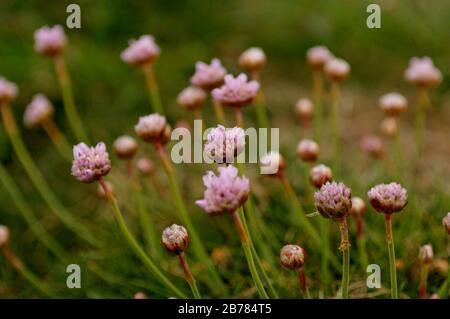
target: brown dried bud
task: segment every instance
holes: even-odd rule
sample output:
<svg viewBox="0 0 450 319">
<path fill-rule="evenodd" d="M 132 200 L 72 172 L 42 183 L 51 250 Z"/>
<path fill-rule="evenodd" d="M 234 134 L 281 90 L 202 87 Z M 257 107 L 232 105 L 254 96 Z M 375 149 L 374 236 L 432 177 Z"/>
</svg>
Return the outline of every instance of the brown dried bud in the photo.
<svg viewBox="0 0 450 319">
<path fill-rule="evenodd" d="M 187 247 L 189 242 L 189 237 L 187 231 L 184 227 L 179 225 L 173 224 L 173 225 L 164 229 L 162 236 L 162 243 L 165 248 L 170 252 L 175 254 L 179 254 L 184 251 Z"/>
<path fill-rule="evenodd" d="M 305 261 L 305 253 L 304 249 L 297 245 L 286 245 L 281 249 L 280 256 L 281 264 L 285 267 L 289 269 L 297 269 L 302 267 Z"/>
</svg>

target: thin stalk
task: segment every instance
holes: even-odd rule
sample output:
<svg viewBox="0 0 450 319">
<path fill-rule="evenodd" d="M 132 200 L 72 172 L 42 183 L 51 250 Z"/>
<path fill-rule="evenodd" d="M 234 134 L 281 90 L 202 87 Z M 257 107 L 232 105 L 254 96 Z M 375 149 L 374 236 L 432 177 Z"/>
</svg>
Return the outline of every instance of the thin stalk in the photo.
<svg viewBox="0 0 450 319">
<path fill-rule="evenodd" d="M 260 88 L 255 97 L 254 101 L 258 122 L 258 124 L 260 128 L 269 128 L 267 112 L 265 103 L 264 99 L 264 95 L 262 89 Z M 252 73 L 252 79 L 259 82 L 260 75 L 259 77 L 259 71 L 256 71 Z"/>
<path fill-rule="evenodd" d="M 99 246 L 99 242 L 87 231 L 83 224 L 72 216 L 57 199 L 37 167 L 25 146 L 21 137 L 18 131 L 17 126 L 9 105 L 4 103 L 0 108 L 6 131 L 11 141 L 13 147 L 20 161 L 34 185 L 55 215 L 59 217 L 64 224 L 72 231 L 91 245 L 95 246 Z"/>
<path fill-rule="evenodd" d="M 348 226 L 347 219 L 345 216 L 339 223 L 341 234 L 341 243 L 339 248 L 343 254 L 343 269 L 342 273 L 341 294 L 343 299 L 348 299 L 349 272 L 350 261 L 349 248 L 350 247 L 348 235 Z"/>
<path fill-rule="evenodd" d="M 83 125 L 75 105 L 74 98 L 71 81 L 63 55 L 56 55 L 54 58 L 54 63 L 58 80 L 61 88 L 64 105 L 65 112 L 70 126 L 76 137 L 80 141 L 90 142 Z"/>
<path fill-rule="evenodd" d="M 358 251 L 359 255 L 359 261 L 362 268 L 364 270 L 366 269 L 369 263 L 368 260 L 367 252 L 366 247 L 366 242 L 365 238 L 363 234 L 357 234 L 356 240 L 357 240 Z"/>
<path fill-rule="evenodd" d="M 164 111 L 161 100 L 158 86 L 154 73 L 152 64 L 148 63 L 146 63 L 146 64 L 142 66 L 143 71 L 146 79 L 147 87 L 149 94 L 149 96 L 153 110 L 153 111 L 158 113 L 162 115 L 164 115 Z"/>
<path fill-rule="evenodd" d="M 185 275 L 185 279 L 186 281 L 189 285 L 193 294 L 195 299 L 200 299 L 202 298 L 200 294 L 197 286 L 196 281 L 191 271 L 186 258 L 184 252 L 182 252 L 178 255 L 180 263 L 180 264 L 183 269 Z"/>
<path fill-rule="evenodd" d="M 418 158 L 419 158 L 423 150 L 424 141 L 425 137 L 425 126 L 426 128 L 425 119 L 425 114 L 428 103 L 428 94 L 426 88 L 418 88 L 418 103 L 416 111 L 416 146 Z"/>
<path fill-rule="evenodd" d="M 188 297 L 176 287 L 161 271 L 156 265 L 148 256 L 132 234 L 128 228 L 118 205 L 117 201 L 114 196 L 110 191 L 102 176 L 99 180 L 99 182 L 107 196 L 109 202 L 114 216 L 121 232 L 131 249 L 142 262 L 152 275 L 164 286 L 178 297 L 186 299 Z"/>
<path fill-rule="evenodd" d="M 391 293 L 392 299 L 398 299 L 397 277 L 396 270 L 396 261 L 395 254 L 394 241 L 392 227 L 392 216 L 388 214 L 385 214 L 385 219 L 386 237 L 388 248 L 389 253 L 390 271 L 391 289 Z"/>
<path fill-rule="evenodd" d="M 237 107 L 233 108 L 235 109 L 236 120 L 237 126 L 244 129 L 244 123 L 242 111 L 241 107 Z"/>
<path fill-rule="evenodd" d="M 64 135 L 57 126 L 53 119 L 50 119 L 43 122 L 42 125 L 43 129 L 56 147 L 62 157 L 70 162 L 72 161 L 72 152 L 71 148 Z"/>
<path fill-rule="evenodd" d="M 227 126 L 227 124 L 226 117 L 224 112 L 223 107 L 220 101 L 215 99 L 211 96 L 211 98 L 215 113 L 218 124 L 223 124 L 221 125 Z"/>
<path fill-rule="evenodd" d="M 297 270 L 299 277 L 299 281 L 302 294 L 305 299 L 311 299 L 311 297 L 309 291 L 307 287 L 307 281 L 306 276 L 304 272 L 303 268 L 298 268 Z"/>
<path fill-rule="evenodd" d="M 233 219 L 240 238 L 241 242 L 247 261 L 250 272 L 256 287 L 258 291 L 259 297 L 265 299 L 270 299 L 267 293 L 265 290 L 256 268 L 253 257 L 251 249 L 251 243 L 240 218 L 239 214 L 235 211 L 232 215 Z"/>
<path fill-rule="evenodd" d="M 397 166 L 398 174 L 400 177 L 400 179 L 403 179 L 403 166 L 402 147 L 401 143 L 400 126 L 400 122 L 398 118 L 396 118 L 397 123 L 398 127 L 398 131 L 395 137 L 395 159 L 397 163 Z"/>
<path fill-rule="evenodd" d="M 319 222 L 320 233 L 321 237 L 321 275 L 323 287 L 324 291 L 326 292 L 329 285 L 331 281 L 330 266 L 330 226 L 329 222 L 325 219 L 321 218 Z"/>
<path fill-rule="evenodd" d="M 323 117 L 323 106 L 322 102 L 323 100 L 322 96 L 323 86 L 323 79 L 322 72 L 319 68 L 319 70 L 314 70 L 313 75 L 313 81 L 314 103 L 314 132 L 315 140 L 320 143 L 322 139 Z"/>
<path fill-rule="evenodd" d="M 338 111 L 340 99 L 340 93 L 339 82 L 333 81 L 331 85 L 331 96 L 332 100 L 330 112 L 331 125 L 333 146 L 334 161 L 337 168 L 339 166 L 337 162 L 340 157 L 339 155 L 340 149 L 340 135 L 339 126 Z"/>
<path fill-rule="evenodd" d="M 441 299 L 444 298 L 448 298 L 448 297 L 450 293 L 450 268 L 449 268 L 447 276 L 447 278 L 439 290 L 438 294 Z"/>
<path fill-rule="evenodd" d="M 423 262 L 420 276 L 419 291 L 419 298 L 422 299 L 426 299 L 427 291 L 427 285 L 429 270 L 429 265 L 428 263 L 424 263 Z"/>
</svg>

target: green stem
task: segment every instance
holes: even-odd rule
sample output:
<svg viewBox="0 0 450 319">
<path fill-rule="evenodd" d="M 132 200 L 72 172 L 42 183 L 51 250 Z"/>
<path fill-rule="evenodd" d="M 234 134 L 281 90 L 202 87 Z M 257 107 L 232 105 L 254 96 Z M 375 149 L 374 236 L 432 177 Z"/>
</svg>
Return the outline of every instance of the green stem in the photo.
<svg viewBox="0 0 450 319">
<path fill-rule="evenodd" d="M 215 113 L 218 124 L 223 124 L 221 125 L 227 126 L 227 122 L 226 117 L 224 112 L 223 107 L 220 101 L 215 99 L 211 96 L 211 98 Z"/>
<path fill-rule="evenodd" d="M 202 298 L 199 291 L 197 286 L 196 281 L 190 269 L 189 265 L 185 256 L 184 252 L 181 252 L 178 256 L 179 258 L 180 264 L 183 269 L 185 276 L 185 278 L 190 287 L 195 299 L 200 299 Z"/>
<path fill-rule="evenodd" d="M 254 100 L 255 107 L 258 121 L 258 124 L 260 128 L 269 128 L 267 112 L 265 103 L 264 99 L 264 95 L 262 89 L 260 88 Z M 259 82 L 260 84 L 260 79 L 259 72 L 257 71 L 252 73 L 252 79 Z"/>
<path fill-rule="evenodd" d="M 142 67 L 144 72 L 147 84 L 147 86 L 152 107 L 153 107 L 153 111 L 158 113 L 162 115 L 164 115 L 164 111 L 160 97 L 158 85 L 156 79 L 154 75 L 153 68 L 152 64 L 148 63 Z"/>
<path fill-rule="evenodd" d="M 323 87 L 323 79 L 321 70 L 314 70 L 313 77 L 314 104 L 314 132 L 315 140 L 320 143 L 322 139 L 323 115 L 322 95 Z"/>
<path fill-rule="evenodd" d="M 341 293 L 343 299 L 348 299 L 349 274 L 350 270 L 350 262 L 349 245 L 350 247 L 348 236 L 348 228 L 347 219 L 345 216 L 339 223 L 340 228 L 341 232 L 341 242 L 340 249 L 343 254 L 343 270 L 342 274 Z"/>
<path fill-rule="evenodd" d="M 391 293 L 392 299 L 398 299 L 397 277 L 396 270 L 396 261 L 395 254 L 394 241 L 392 227 L 392 218 L 390 214 L 385 214 L 385 219 L 386 237 L 388 248 L 389 255 L 390 271 L 391 289 Z"/>
<path fill-rule="evenodd" d="M 330 111 L 331 119 L 331 124 L 332 136 L 333 146 L 334 162 L 337 169 L 340 166 L 338 162 L 341 154 L 339 154 L 340 150 L 340 135 L 339 126 L 338 111 L 340 98 L 340 94 L 339 83 L 334 81 L 331 85 L 331 91 L 332 103 Z"/>
<path fill-rule="evenodd" d="M 425 113 L 427 106 L 428 102 L 428 94 L 426 88 L 419 88 L 418 95 L 418 103 L 416 111 L 416 149 L 418 158 L 420 158 L 423 148 L 424 141 L 425 135 Z"/>
<path fill-rule="evenodd" d="M 439 290 L 438 294 L 441 299 L 445 298 L 449 298 L 448 297 L 450 293 L 450 269 L 449 267 L 447 278 L 444 282 Z"/>
</svg>

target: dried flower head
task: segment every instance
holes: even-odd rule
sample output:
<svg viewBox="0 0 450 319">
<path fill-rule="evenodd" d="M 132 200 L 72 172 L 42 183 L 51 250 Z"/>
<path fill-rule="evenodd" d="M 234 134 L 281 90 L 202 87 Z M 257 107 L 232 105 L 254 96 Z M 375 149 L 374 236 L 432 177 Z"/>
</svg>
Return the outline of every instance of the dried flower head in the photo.
<svg viewBox="0 0 450 319">
<path fill-rule="evenodd" d="M 266 56 L 264 52 L 261 48 L 257 47 L 251 47 L 243 52 L 240 56 L 239 59 L 239 65 L 246 70 L 250 72 L 258 71 L 262 69 L 266 64 Z"/>
<path fill-rule="evenodd" d="M 407 205 L 407 191 L 398 183 L 393 182 L 388 184 L 380 184 L 373 187 L 369 190 L 368 195 L 369 201 L 372 206 L 377 212 L 387 214 L 391 214 L 399 212 Z"/>
<path fill-rule="evenodd" d="M 207 137 L 207 142 L 204 149 L 206 155 L 217 163 L 221 164 L 224 163 L 232 163 L 237 156 L 244 150 L 245 146 L 245 133 L 243 129 L 238 127 L 230 128 L 226 128 L 219 124 L 216 128 L 211 129 Z"/>
<path fill-rule="evenodd" d="M 226 69 L 222 65 L 220 60 L 214 57 L 209 65 L 203 62 L 197 62 L 195 74 L 191 78 L 191 84 L 195 86 L 199 87 L 205 90 L 209 91 L 222 85 L 224 78 L 226 74 Z"/>
<path fill-rule="evenodd" d="M 194 86 L 190 86 L 181 91 L 177 98 L 177 103 L 184 108 L 188 110 L 192 110 L 201 107 L 205 102 L 207 97 L 206 92 L 202 89 Z"/>
<path fill-rule="evenodd" d="M 166 144 L 170 138 L 171 130 L 170 126 L 167 122 L 165 117 L 155 113 L 149 115 L 140 117 L 138 122 L 135 126 L 135 131 L 138 136 L 146 142 Z"/>
<path fill-rule="evenodd" d="M 408 102 L 406 98 L 402 95 L 398 93 L 394 92 L 383 95 L 379 100 L 379 106 L 382 111 L 388 116 L 398 116 L 405 111 L 408 105 Z"/>
<path fill-rule="evenodd" d="M 247 76 L 242 73 L 236 77 L 229 74 L 225 76 L 225 81 L 223 85 L 219 88 L 212 90 L 212 95 L 214 99 L 219 100 L 222 104 L 226 106 L 237 107 L 241 107 L 246 105 L 251 104 L 259 89 L 259 83 L 255 81 L 248 81 Z"/>
<path fill-rule="evenodd" d="M 152 35 L 143 35 L 137 40 L 130 40 L 129 45 L 121 54 L 121 59 L 126 63 L 139 66 L 148 63 L 153 63 L 160 55 L 160 48 L 156 43 Z"/>
<path fill-rule="evenodd" d="M 318 157 L 320 152 L 320 148 L 318 144 L 314 141 L 309 139 L 304 139 L 299 142 L 299 143 L 297 147 L 297 153 L 301 160 L 305 161 L 306 162 L 314 162 L 316 161 Z"/>
<path fill-rule="evenodd" d="M 450 211 L 443 219 L 443 224 L 445 229 L 448 235 L 449 233 L 450 235 Z"/>
<path fill-rule="evenodd" d="M 365 214 L 366 209 L 365 202 L 359 197 L 352 197 L 352 206 L 349 214 L 355 218 L 362 218 Z"/>
<path fill-rule="evenodd" d="M 50 120 L 53 117 L 54 111 L 53 105 L 51 103 L 43 94 L 36 94 L 30 104 L 28 104 L 25 110 L 23 120 L 26 127 L 30 128 L 39 126 L 46 121 Z"/>
<path fill-rule="evenodd" d="M 349 76 L 350 72 L 350 65 L 345 61 L 341 59 L 337 58 L 332 58 L 325 64 L 324 71 L 328 78 L 333 81 L 336 82 L 340 82 L 344 80 Z"/>
<path fill-rule="evenodd" d="M 419 256 L 418 256 L 420 261 L 425 264 L 431 264 L 433 261 L 434 256 L 432 244 L 427 244 L 422 246 L 421 246 L 419 250 Z"/>
<path fill-rule="evenodd" d="M 18 89 L 16 85 L 15 84 L 0 76 L 0 106 L 4 103 L 8 103 L 15 99 L 18 93 Z"/>
<path fill-rule="evenodd" d="M 306 256 L 304 249 L 297 245 L 286 245 L 281 249 L 280 254 L 280 260 L 282 265 L 287 268 L 290 269 L 294 270 L 300 268 L 304 265 Z"/>
<path fill-rule="evenodd" d="M 61 53 L 66 45 L 67 40 L 65 35 L 64 30 L 61 25 L 56 25 L 51 28 L 47 26 L 42 27 L 35 31 L 34 35 L 35 43 L 34 47 L 37 52 L 51 57 L 55 56 Z"/>
<path fill-rule="evenodd" d="M 270 151 L 264 155 L 260 158 L 261 173 L 266 175 L 273 176 L 279 176 L 280 172 L 284 170 L 285 166 L 285 162 L 282 156 L 279 152 L 274 151 Z"/>
<path fill-rule="evenodd" d="M 309 49 L 308 50 L 306 55 L 309 66 L 314 69 L 322 69 L 327 62 L 331 59 L 333 58 L 333 54 L 326 47 L 322 46 L 316 46 Z"/>
<path fill-rule="evenodd" d="M 306 123 L 310 122 L 313 116 L 314 112 L 314 108 L 313 104 L 311 100 L 306 98 L 302 98 L 297 101 L 297 102 L 295 106 L 295 110 L 297 115 L 302 123 Z"/>
<path fill-rule="evenodd" d="M 381 126 L 381 130 L 384 135 L 384 136 L 389 137 L 389 138 L 394 137 L 398 134 L 399 130 L 399 126 L 396 118 L 392 117 L 387 117 L 385 118 L 384 118 L 380 125 Z"/>
<path fill-rule="evenodd" d="M 316 208 L 323 217 L 338 221 L 347 216 L 352 206 L 351 195 L 351 189 L 347 187 L 342 183 L 330 182 L 326 182 L 314 195 Z"/>
<path fill-rule="evenodd" d="M 114 141 L 113 148 L 114 152 L 118 158 L 123 159 L 130 159 L 135 155 L 138 150 L 139 146 L 135 139 L 130 136 L 126 135 L 124 135 L 119 137 Z"/>
<path fill-rule="evenodd" d="M 110 170 L 111 166 L 108 153 L 104 143 L 100 142 L 94 147 L 90 147 L 84 143 L 79 143 L 73 147 L 73 151 L 74 159 L 72 163 L 72 175 L 78 180 L 85 183 L 91 183 L 106 175 Z"/>
<path fill-rule="evenodd" d="M 9 243 L 10 237 L 10 232 L 8 227 L 3 225 L 0 225 L 0 249 L 4 247 Z"/>
<path fill-rule="evenodd" d="M 150 175 L 154 173 L 155 171 L 155 167 L 153 162 L 148 158 L 142 158 L 137 161 L 137 167 L 140 173 L 144 175 Z"/>
<path fill-rule="evenodd" d="M 405 73 L 405 77 L 406 81 L 418 86 L 423 87 L 432 87 L 437 85 L 441 82 L 442 78 L 441 72 L 434 66 L 433 61 L 428 57 L 426 56 L 422 58 L 414 57 L 410 60 L 409 65 Z"/>
<path fill-rule="evenodd" d="M 384 156 L 385 151 L 384 144 L 383 140 L 379 137 L 375 135 L 366 135 L 361 138 L 360 145 L 361 150 L 366 153 L 376 158 L 380 158 Z"/>
<path fill-rule="evenodd" d="M 327 182 L 331 182 L 332 180 L 332 171 L 329 167 L 322 164 L 320 164 L 311 168 L 310 173 L 310 180 L 313 185 L 317 188 L 321 188 L 323 184 Z"/>
<path fill-rule="evenodd" d="M 170 252 L 175 254 L 179 254 L 184 251 L 187 247 L 189 243 L 189 237 L 187 231 L 185 227 L 178 225 L 174 224 L 169 227 L 165 228 L 162 234 L 162 245 Z"/>
<path fill-rule="evenodd" d="M 250 187 L 249 180 L 244 176 L 239 178 L 237 168 L 231 165 L 225 167 L 218 167 L 219 173 L 217 177 L 212 171 L 208 171 L 203 177 L 203 181 L 206 188 L 204 192 L 204 199 L 198 200 L 197 199 L 196 204 L 203 208 L 208 214 L 213 215 L 228 213 L 233 213 L 241 206 L 245 203 L 248 198 Z"/>
</svg>

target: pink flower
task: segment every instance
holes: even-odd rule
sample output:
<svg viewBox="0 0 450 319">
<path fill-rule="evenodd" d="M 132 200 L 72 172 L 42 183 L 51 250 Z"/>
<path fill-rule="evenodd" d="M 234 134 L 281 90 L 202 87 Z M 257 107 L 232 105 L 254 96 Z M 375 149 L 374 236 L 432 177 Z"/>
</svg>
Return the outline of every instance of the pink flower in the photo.
<svg viewBox="0 0 450 319">
<path fill-rule="evenodd" d="M 332 171 L 329 167 L 322 164 L 321 164 L 314 166 L 310 171 L 310 180 L 313 185 L 317 188 L 319 188 L 324 184 L 327 182 L 331 182 L 332 180 Z"/>
<path fill-rule="evenodd" d="M 114 141 L 113 148 L 114 152 L 118 158 L 123 159 L 131 159 L 137 153 L 139 146 L 135 139 L 132 137 L 127 135 L 123 135 L 119 137 Z"/>
<path fill-rule="evenodd" d="M 390 214 L 400 212 L 407 204 L 407 191 L 398 183 L 393 182 L 388 184 L 380 184 L 375 186 L 369 190 L 368 195 L 369 201 L 372 206 L 377 212 L 386 214 Z"/>
<path fill-rule="evenodd" d="M 333 58 L 333 56 L 331 52 L 326 47 L 322 46 L 316 46 L 309 49 L 308 50 L 306 55 L 308 63 L 313 69 L 322 69 L 324 66 L 329 60 Z"/>
<path fill-rule="evenodd" d="M 305 124 L 309 122 L 312 119 L 314 111 L 314 106 L 311 100 L 306 98 L 302 98 L 297 101 L 295 106 L 295 110 L 300 120 Z"/>
<path fill-rule="evenodd" d="M 347 187 L 342 183 L 331 182 L 327 182 L 314 194 L 315 202 L 316 207 L 321 215 L 326 218 L 329 218 L 336 221 L 340 220 L 348 215 L 352 206 L 351 195 L 351 189 Z"/>
<path fill-rule="evenodd" d="M 301 160 L 305 161 L 306 162 L 314 162 L 316 161 L 318 157 L 320 152 L 320 148 L 318 144 L 314 141 L 309 139 L 304 139 L 299 142 L 299 143 L 297 147 L 297 153 Z"/>
<path fill-rule="evenodd" d="M 195 73 L 190 80 L 192 85 L 194 85 L 206 90 L 209 91 L 219 86 L 223 83 L 224 78 L 226 74 L 226 69 L 222 65 L 219 59 L 214 58 L 209 65 L 203 62 L 196 62 L 196 69 Z"/>
<path fill-rule="evenodd" d="M 33 98 L 32 102 L 26 107 L 24 115 L 24 125 L 29 128 L 35 127 L 40 125 L 51 118 L 53 116 L 54 110 L 53 106 L 49 100 L 42 94 L 36 94 Z"/>
<path fill-rule="evenodd" d="M 72 163 L 72 175 L 78 180 L 85 183 L 91 183 L 106 175 L 110 170 L 111 166 L 108 153 L 104 143 L 100 142 L 94 147 L 90 147 L 84 143 L 79 143 L 73 147 L 73 151 L 74 159 Z"/>
<path fill-rule="evenodd" d="M 246 70 L 251 72 L 256 71 L 258 71 L 264 67 L 266 63 L 266 56 L 264 52 L 261 48 L 257 47 L 251 47 L 243 52 L 240 56 L 239 59 L 239 65 L 245 69 Z"/>
<path fill-rule="evenodd" d="M 202 106 L 206 100 L 207 96 L 204 90 L 200 88 L 194 86 L 190 86 L 181 91 L 177 98 L 177 103 L 187 110 L 190 110 L 198 108 Z"/>
<path fill-rule="evenodd" d="M 406 81 L 418 86 L 427 87 L 431 87 L 435 86 L 441 82 L 442 78 L 441 72 L 434 66 L 433 61 L 428 57 L 426 56 L 422 58 L 414 57 L 410 60 L 409 66 L 405 72 L 405 77 Z"/>
<path fill-rule="evenodd" d="M 138 136 L 142 139 L 147 142 L 154 143 L 160 143 L 164 144 L 168 142 L 170 138 L 171 131 L 171 127 L 167 122 L 165 117 L 158 114 L 159 113 L 154 113 L 149 115 L 140 117 L 138 122 L 135 126 L 135 131 Z"/>
<path fill-rule="evenodd" d="M 0 76 L 0 105 L 4 103 L 8 103 L 15 99 L 18 93 L 18 89 L 16 85 L 15 84 Z"/>
<path fill-rule="evenodd" d="M 250 189 L 249 180 L 245 177 L 238 177 L 238 171 L 236 167 L 230 165 L 226 167 L 219 167 L 219 176 L 216 176 L 212 171 L 208 171 L 203 177 L 203 181 L 206 188 L 204 192 L 204 199 L 198 200 L 197 199 L 196 204 L 203 208 L 208 214 L 213 215 L 228 213 L 233 213 L 241 206 L 245 203 L 248 198 Z"/>
<path fill-rule="evenodd" d="M 333 81 L 338 82 L 342 81 L 348 77 L 350 73 L 350 66 L 347 62 L 342 59 L 336 58 L 332 58 L 325 64 L 324 71 L 328 78 Z"/>
<path fill-rule="evenodd" d="M 189 237 L 187 231 L 185 227 L 178 225 L 174 224 L 169 227 L 165 228 L 162 234 L 162 243 L 165 248 L 170 252 L 175 254 L 179 254 L 184 251 L 187 247 L 189 243 Z"/>
<path fill-rule="evenodd" d="M 137 40 L 131 40 L 128 47 L 121 54 L 121 59 L 125 62 L 132 65 L 142 65 L 148 63 L 152 63 L 158 58 L 160 54 L 160 50 L 159 46 L 155 42 L 153 35 L 143 35 Z"/>
<path fill-rule="evenodd" d="M 226 128 L 222 125 L 218 125 L 217 128 L 212 128 L 207 137 L 208 141 L 205 145 L 205 153 L 213 160 L 217 163 L 221 164 L 226 163 L 232 163 L 237 156 L 244 150 L 245 146 L 245 133 L 243 129 L 238 127 L 230 128 Z"/>
<path fill-rule="evenodd" d="M 257 93 L 259 89 L 259 83 L 256 81 L 248 81 L 246 75 L 242 73 L 235 78 L 231 75 L 225 75 L 225 83 L 219 88 L 217 88 L 212 91 L 212 95 L 214 99 L 219 100 L 222 104 L 226 106 L 239 107 L 250 104 L 253 100 Z"/>
<path fill-rule="evenodd" d="M 35 41 L 35 50 L 39 53 L 49 56 L 53 56 L 57 55 L 62 52 L 67 42 L 64 30 L 60 25 L 56 25 L 50 29 L 47 25 L 35 31 L 34 35 Z"/>
<path fill-rule="evenodd" d="M 137 162 L 137 167 L 140 172 L 141 173 L 145 175 L 150 175 L 154 173 L 155 171 L 155 166 L 153 162 L 148 158 L 140 158 Z"/>
<path fill-rule="evenodd" d="M 394 92 L 383 95 L 379 100 L 379 105 L 381 109 L 386 115 L 391 116 L 397 116 L 404 112 L 406 110 L 408 103 L 405 97 L 402 95 L 398 93 Z"/>
</svg>

